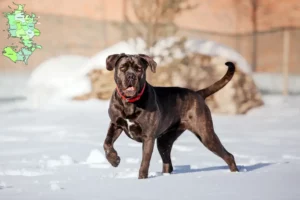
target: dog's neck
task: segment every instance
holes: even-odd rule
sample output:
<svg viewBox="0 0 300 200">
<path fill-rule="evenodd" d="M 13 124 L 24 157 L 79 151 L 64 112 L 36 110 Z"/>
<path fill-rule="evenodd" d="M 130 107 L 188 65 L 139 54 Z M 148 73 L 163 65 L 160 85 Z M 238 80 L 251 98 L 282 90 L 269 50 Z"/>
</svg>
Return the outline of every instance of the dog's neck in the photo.
<svg viewBox="0 0 300 200">
<path fill-rule="evenodd" d="M 146 83 L 145 83 L 140 93 L 139 92 L 137 96 L 132 98 L 128 98 L 123 95 L 118 87 L 119 86 L 116 86 L 117 92 L 120 97 L 127 102 L 132 103 L 138 101 L 142 96 L 144 92 L 146 87 Z"/>
</svg>

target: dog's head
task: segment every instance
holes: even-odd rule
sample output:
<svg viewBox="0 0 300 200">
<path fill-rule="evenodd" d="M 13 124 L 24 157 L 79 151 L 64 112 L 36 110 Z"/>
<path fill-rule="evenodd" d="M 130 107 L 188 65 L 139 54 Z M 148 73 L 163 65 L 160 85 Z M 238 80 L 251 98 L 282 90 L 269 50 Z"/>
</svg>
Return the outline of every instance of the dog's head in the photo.
<svg viewBox="0 0 300 200">
<path fill-rule="evenodd" d="M 146 55 L 142 54 L 132 55 L 128 55 L 123 53 L 121 54 L 114 54 L 107 57 L 106 62 L 106 66 L 107 70 L 111 71 L 115 68 L 114 78 L 118 88 L 123 95 L 130 98 L 135 97 L 143 87 L 146 81 L 146 70 L 149 65 L 151 71 L 155 73 L 156 69 L 156 62 L 150 57 Z"/>
</svg>

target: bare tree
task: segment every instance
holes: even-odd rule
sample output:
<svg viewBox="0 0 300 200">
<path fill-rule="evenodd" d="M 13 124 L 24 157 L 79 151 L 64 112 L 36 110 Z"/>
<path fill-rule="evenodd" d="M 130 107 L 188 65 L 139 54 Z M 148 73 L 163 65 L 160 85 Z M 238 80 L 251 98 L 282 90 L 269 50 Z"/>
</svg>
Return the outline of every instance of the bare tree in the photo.
<svg viewBox="0 0 300 200">
<path fill-rule="evenodd" d="M 149 49 L 155 45 L 159 38 L 170 36 L 175 34 L 178 28 L 174 21 L 176 17 L 183 12 L 194 8 L 198 5 L 194 4 L 191 4 L 190 0 L 131 0 L 134 13 L 138 21 L 138 24 L 133 24 L 131 20 L 129 19 L 127 14 L 125 14 L 125 20 L 130 27 L 130 28 L 134 30 L 136 35 L 144 39 L 146 43 L 146 49 L 150 54 Z"/>
</svg>

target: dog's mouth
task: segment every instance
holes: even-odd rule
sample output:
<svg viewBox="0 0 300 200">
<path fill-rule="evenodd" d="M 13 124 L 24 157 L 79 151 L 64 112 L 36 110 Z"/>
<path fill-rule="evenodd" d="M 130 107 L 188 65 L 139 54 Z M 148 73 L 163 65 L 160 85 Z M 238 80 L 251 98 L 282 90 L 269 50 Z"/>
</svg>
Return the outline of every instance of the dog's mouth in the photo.
<svg viewBox="0 0 300 200">
<path fill-rule="evenodd" d="M 132 85 L 128 85 L 128 86 L 124 91 L 123 89 L 123 94 L 124 92 L 125 96 L 129 97 L 133 97 L 136 93 L 136 87 L 135 87 Z"/>
<path fill-rule="evenodd" d="M 131 91 L 135 91 L 136 90 L 135 87 L 134 87 L 130 85 L 123 91 L 128 91 L 126 92 Z"/>
</svg>

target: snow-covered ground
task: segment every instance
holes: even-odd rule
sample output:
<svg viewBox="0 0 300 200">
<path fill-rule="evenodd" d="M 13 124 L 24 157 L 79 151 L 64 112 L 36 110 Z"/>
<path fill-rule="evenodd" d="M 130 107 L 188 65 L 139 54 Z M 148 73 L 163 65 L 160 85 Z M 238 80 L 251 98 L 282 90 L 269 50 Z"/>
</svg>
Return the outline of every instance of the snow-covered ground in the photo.
<svg viewBox="0 0 300 200">
<path fill-rule="evenodd" d="M 224 162 L 208 150 L 188 131 L 180 137 L 173 148 L 172 155 L 175 172 L 170 175 L 164 175 L 160 173 L 162 164 L 156 148 L 151 161 L 150 172 L 150 178 L 146 180 L 138 180 L 137 176 L 141 158 L 141 144 L 121 135 L 115 146 L 121 158 L 121 162 L 118 168 L 111 167 L 104 158 L 102 147 L 109 121 L 107 113 L 108 102 L 92 100 L 83 103 L 71 102 L 52 104 L 38 110 L 22 106 L 1 104 L 0 113 L 0 199 L 9 200 L 62 199 L 90 199 L 126 199 L 130 200 L 167 199 L 179 200 L 184 199 L 209 199 L 213 200 L 226 199 L 240 200 L 267 199 L 300 199 L 300 167 L 300 96 L 285 98 L 278 96 L 264 96 L 266 106 L 252 111 L 244 116 L 213 116 L 216 131 L 226 148 L 235 155 L 236 161 L 240 169 L 240 173 L 230 173 Z"/>
<path fill-rule="evenodd" d="M 269 93 L 278 93 L 276 94 L 282 93 L 283 89 L 284 82 L 283 79 L 283 75 L 279 73 L 253 73 L 252 76 L 257 86 L 262 92 Z M 288 87 L 289 93 L 294 94 L 300 94 L 300 76 L 298 75 L 290 74 L 292 75 L 289 75 L 288 83 Z"/>
<path fill-rule="evenodd" d="M 114 48 L 102 52 L 89 60 L 85 57 L 75 56 L 63 56 L 46 61 L 29 76 L 0 75 L 0 200 L 17 200 L 56 199 L 61 200 L 78 199 L 131 200 L 168 199 L 176 200 L 189 199 L 209 199 L 213 200 L 226 199 L 238 200 L 269 199 L 300 199 L 300 144 L 300 96 L 293 96 L 286 98 L 279 96 L 265 96 L 265 106 L 242 116 L 213 116 L 216 131 L 227 150 L 234 154 L 240 171 L 239 173 L 230 173 L 224 162 L 208 150 L 188 131 L 179 138 L 172 151 L 172 158 L 175 169 L 174 173 L 170 175 L 160 173 L 162 166 L 160 157 L 156 148 L 151 161 L 150 178 L 146 180 L 137 180 L 142 153 L 141 144 L 131 140 L 123 134 L 114 145 L 121 158 L 121 162 L 118 168 L 111 167 L 107 162 L 103 154 L 103 143 L 109 122 L 107 111 L 109 101 L 101 101 L 93 100 L 81 102 L 74 102 L 67 100 L 79 92 L 89 91 L 90 87 L 86 74 L 91 68 L 102 67 L 106 57 Z M 207 51 L 222 54 L 226 53 L 223 48 L 218 48 L 213 44 L 208 42 L 203 44 Z M 236 54 L 225 54 L 230 56 L 240 57 Z M 62 65 L 55 65 L 58 61 Z"/>
</svg>

